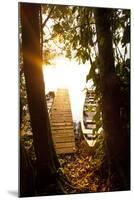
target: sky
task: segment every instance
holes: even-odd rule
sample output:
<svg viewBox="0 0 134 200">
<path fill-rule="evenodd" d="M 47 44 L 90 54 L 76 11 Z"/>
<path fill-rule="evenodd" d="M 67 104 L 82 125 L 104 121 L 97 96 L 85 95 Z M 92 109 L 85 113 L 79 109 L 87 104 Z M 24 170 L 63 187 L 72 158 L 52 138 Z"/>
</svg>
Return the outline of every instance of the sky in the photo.
<svg viewBox="0 0 134 200">
<path fill-rule="evenodd" d="M 73 120 L 77 122 L 80 121 L 83 107 L 84 99 L 84 93 L 83 89 L 85 88 L 86 84 L 86 76 L 88 73 L 90 68 L 90 64 L 89 63 L 85 64 L 80 64 L 80 65 L 74 60 L 70 60 L 64 57 L 60 56 L 55 59 L 55 65 L 48 66 L 44 66 L 43 68 L 45 84 L 45 90 L 47 94 L 50 91 L 56 91 L 57 88 L 66 88 L 69 90 L 69 94 L 70 98 Z"/>
</svg>

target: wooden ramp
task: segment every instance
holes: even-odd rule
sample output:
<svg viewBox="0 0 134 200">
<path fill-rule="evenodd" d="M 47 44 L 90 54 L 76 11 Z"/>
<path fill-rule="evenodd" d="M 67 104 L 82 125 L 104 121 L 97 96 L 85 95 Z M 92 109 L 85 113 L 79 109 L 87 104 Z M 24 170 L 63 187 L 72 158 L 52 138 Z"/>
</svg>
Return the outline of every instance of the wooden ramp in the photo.
<svg viewBox="0 0 134 200">
<path fill-rule="evenodd" d="M 67 89 L 58 89 L 55 96 L 54 102 L 52 108 L 50 119 L 51 125 L 52 135 L 55 147 L 57 154 L 75 153 L 75 141 L 73 123 L 71 109 L 68 91 Z"/>
</svg>

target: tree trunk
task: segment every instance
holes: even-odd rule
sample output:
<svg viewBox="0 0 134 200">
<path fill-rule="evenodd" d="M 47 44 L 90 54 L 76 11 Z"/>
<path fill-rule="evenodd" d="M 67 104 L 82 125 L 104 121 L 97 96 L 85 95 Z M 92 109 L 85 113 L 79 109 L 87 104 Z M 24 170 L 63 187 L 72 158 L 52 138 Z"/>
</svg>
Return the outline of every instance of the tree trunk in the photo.
<svg viewBox="0 0 134 200">
<path fill-rule="evenodd" d="M 26 83 L 26 87 L 30 114 L 33 137 L 34 146 L 37 160 L 37 187 L 39 190 L 44 189 L 46 185 L 54 181 L 55 179 L 54 175 L 57 173 L 57 168 L 59 167 L 59 163 L 53 145 L 51 132 L 48 114 L 45 96 L 45 90 L 43 77 L 42 66 L 42 60 L 40 44 L 40 19 L 39 14 L 40 8 L 40 4 L 24 3 L 20 3 L 20 7 L 22 38 L 23 63 L 24 68 L 24 72 Z"/>
<path fill-rule="evenodd" d="M 122 181 L 122 189 L 128 189 L 129 187 L 129 163 L 125 163 L 128 161 L 128 153 L 127 146 L 124 135 L 121 128 L 120 117 L 120 91 L 119 82 L 115 72 L 114 61 L 112 41 L 112 33 L 110 23 L 111 23 L 110 19 L 111 15 L 111 9 L 104 9 L 98 8 L 100 9 L 95 9 L 95 13 L 96 27 L 98 43 L 99 55 L 100 78 L 101 82 L 102 102 L 102 109 L 103 123 L 105 135 L 107 154 L 110 164 L 112 171 L 116 171 L 115 172 L 118 177 L 119 175 L 118 180 Z"/>
</svg>

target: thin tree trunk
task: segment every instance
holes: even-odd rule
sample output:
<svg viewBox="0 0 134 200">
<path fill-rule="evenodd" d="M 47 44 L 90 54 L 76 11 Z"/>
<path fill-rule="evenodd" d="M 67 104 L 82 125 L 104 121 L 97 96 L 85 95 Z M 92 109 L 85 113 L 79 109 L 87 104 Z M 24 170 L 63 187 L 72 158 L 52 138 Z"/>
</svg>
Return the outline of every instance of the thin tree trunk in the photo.
<svg viewBox="0 0 134 200">
<path fill-rule="evenodd" d="M 126 170 L 127 166 L 126 161 L 128 156 L 125 142 L 125 138 L 123 133 L 121 129 L 120 116 L 120 91 L 119 82 L 115 72 L 114 61 L 112 41 L 112 34 L 110 28 L 110 23 L 111 9 L 102 9 L 98 8 L 100 9 L 95 9 L 94 15 L 95 13 L 96 26 L 98 43 L 99 55 L 99 61 L 101 86 L 102 98 L 102 106 L 103 124 L 104 128 L 105 136 L 107 151 L 108 158 L 112 167 L 112 169 L 116 170 L 117 176 L 119 175 L 119 179 L 123 178 L 122 179 L 122 188 L 123 186 L 126 190 L 128 185 L 128 180 L 126 185 L 126 180 L 128 177 L 128 174 L 126 178 Z"/>
<path fill-rule="evenodd" d="M 22 43 L 23 57 L 24 73 L 26 81 L 26 86 L 31 122 L 33 135 L 33 139 L 34 145 L 37 161 L 37 187 L 41 189 L 44 186 L 55 179 L 54 174 L 56 174 L 57 170 L 59 166 L 58 160 L 54 149 L 49 121 L 45 96 L 45 90 L 43 77 L 42 66 L 42 60 L 40 44 L 40 17 L 39 19 L 40 4 L 25 3 L 21 3 L 20 6 L 21 21 L 22 29 Z"/>
</svg>

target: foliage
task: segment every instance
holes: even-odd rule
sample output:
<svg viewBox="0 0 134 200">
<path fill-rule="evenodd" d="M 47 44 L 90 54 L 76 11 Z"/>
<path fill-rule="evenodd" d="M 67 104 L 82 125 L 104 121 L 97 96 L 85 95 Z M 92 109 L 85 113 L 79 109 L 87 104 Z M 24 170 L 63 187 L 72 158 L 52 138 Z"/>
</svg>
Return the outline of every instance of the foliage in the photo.
<svg viewBox="0 0 134 200">
<path fill-rule="evenodd" d="M 129 134 L 130 120 L 130 108 L 129 104 L 130 94 L 130 55 L 130 30 L 130 11 L 128 10 L 118 10 L 120 11 L 115 10 L 117 11 L 113 13 L 115 17 L 114 16 L 113 23 L 113 39 L 115 46 L 115 58 L 116 62 L 115 63 L 115 67 L 116 73 L 119 78 L 120 82 L 120 91 L 121 95 L 120 104 L 120 111 L 122 126 L 123 126 L 126 133 Z"/>
<path fill-rule="evenodd" d="M 80 63 L 85 63 L 90 60 L 89 72 L 87 75 L 87 81 L 91 79 L 93 80 L 95 89 L 95 99 L 98 104 L 97 110 L 94 119 L 96 122 L 96 132 L 98 132 L 103 125 L 102 118 L 102 98 L 100 77 L 99 64 L 98 44 L 96 32 L 96 28 L 94 16 L 94 8 L 71 6 L 49 5 L 42 6 L 42 33 L 43 37 L 42 41 L 43 61 L 46 64 L 51 64 L 53 58 L 58 54 L 64 53 L 66 57 L 75 59 Z M 104 155 L 104 138 L 102 132 L 97 138 L 97 148 L 89 153 L 89 151 L 85 150 L 85 144 L 81 143 L 77 145 L 77 153 L 73 155 L 60 156 L 59 160 L 61 164 L 60 170 L 62 174 L 65 174 L 75 189 L 75 191 L 87 192 L 108 191 L 109 186 L 105 180 L 100 180 L 103 178 L 97 173 L 103 161 Z M 130 10 L 112 9 L 111 16 L 111 32 L 113 41 L 113 51 L 115 62 L 115 71 L 120 83 L 120 114 L 123 130 L 128 133 L 130 125 L 129 113 L 130 109 L 129 106 L 130 90 L 129 92 L 130 84 L 130 59 L 129 55 L 130 35 Z M 25 133 L 28 131 L 23 128 L 25 127 L 30 127 L 30 119 L 27 115 L 28 111 L 26 90 L 25 87 L 25 81 L 23 73 L 23 60 L 20 58 L 21 67 L 20 72 L 20 93 L 22 105 L 23 115 L 22 128 Z M 32 148 L 32 136 L 28 135 L 27 136 L 23 135 L 22 139 L 28 149 Z M 32 128 L 27 128 L 30 133 Z M 95 72 L 97 68 L 99 72 Z M 25 125 L 23 125 L 28 122 L 29 124 Z M 33 153 L 33 159 L 35 158 Z"/>
<path fill-rule="evenodd" d="M 58 17 L 54 19 L 54 24 L 52 30 L 52 35 L 57 35 L 60 40 L 56 42 L 62 42 L 62 53 L 63 53 L 70 58 L 76 59 L 80 63 L 84 63 L 89 60 L 90 62 L 89 72 L 87 76 L 87 81 L 91 79 L 93 80 L 95 89 L 95 98 L 98 103 L 97 111 L 94 119 L 97 125 L 96 131 L 99 131 L 103 125 L 102 112 L 102 98 L 103 98 L 101 89 L 102 83 L 100 82 L 101 78 L 100 65 L 99 60 L 98 43 L 96 31 L 96 26 L 94 16 L 95 8 L 77 7 L 78 6 L 70 7 L 65 7 L 66 11 L 67 12 L 63 13 L 62 12 L 63 7 L 58 6 L 57 8 L 55 5 L 55 18 L 56 16 L 56 12 L 61 13 Z M 110 31 L 111 31 L 114 60 L 114 69 L 119 80 L 120 96 L 119 102 L 120 118 L 121 124 L 125 134 L 129 135 L 130 120 L 129 113 L 130 110 L 129 105 L 130 94 L 129 90 L 130 86 L 130 57 L 129 53 L 130 43 L 130 10 L 115 9 L 111 9 L 110 16 Z M 103 40 L 98 42 L 104 43 Z M 99 71 L 96 74 L 96 69 Z"/>
<path fill-rule="evenodd" d="M 54 15 L 53 13 L 52 17 L 54 21 L 54 24 L 52 28 L 52 35 L 60 35 L 59 39 L 63 38 L 59 42 L 63 44 L 62 49 L 63 49 L 62 53 L 64 52 L 67 57 L 76 59 L 80 63 L 84 63 L 90 60 L 91 67 L 87 76 L 87 81 L 91 79 L 93 80 L 95 88 L 96 97 L 95 97 L 99 104 L 96 115 L 96 123 L 102 125 L 102 121 L 98 119 L 101 115 L 101 100 L 102 96 L 101 93 L 100 72 L 96 73 L 96 69 L 99 69 L 99 60 L 97 43 L 96 28 L 95 22 L 94 15 L 95 8 L 82 7 L 74 6 L 55 6 L 54 11 Z M 129 92 L 130 70 L 129 46 L 130 42 L 130 10 L 115 9 L 111 9 L 111 13 L 110 17 L 111 23 L 111 32 L 113 40 L 113 50 L 115 61 L 115 69 L 116 73 L 119 78 L 120 82 L 121 94 L 122 99 L 120 104 L 121 108 L 129 120 L 128 113 L 129 108 L 126 108 L 123 102 L 128 102 L 126 103 L 128 106 Z"/>
<path fill-rule="evenodd" d="M 104 140 L 103 135 L 102 133 L 97 140 L 97 144 L 95 148 L 93 150 L 89 149 L 89 148 L 84 140 L 79 141 L 78 140 L 76 144 L 77 150 L 75 154 L 65 155 L 61 155 L 59 156 L 59 160 L 61 165 L 61 169 L 62 173 L 64 173 L 67 178 L 67 179 L 75 190 L 75 193 L 80 192 L 91 192 L 108 191 L 108 185 L 106 184 L 106 180 L 104 176 L 102 180 L 102 178 L 98 172 L 99 169 L 103 161 L 104 157 L 104 146 L 103 144 Z"/>
</svg>

